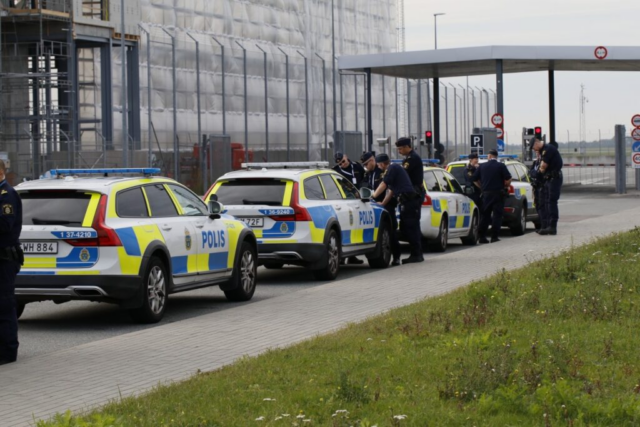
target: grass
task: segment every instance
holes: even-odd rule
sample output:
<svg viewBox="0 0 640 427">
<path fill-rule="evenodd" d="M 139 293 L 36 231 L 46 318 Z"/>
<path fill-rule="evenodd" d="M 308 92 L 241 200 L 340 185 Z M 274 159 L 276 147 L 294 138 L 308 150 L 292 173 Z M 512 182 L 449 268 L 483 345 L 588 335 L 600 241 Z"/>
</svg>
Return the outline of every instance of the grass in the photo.
<svg viewBox="0 0 640 427">
<path fill-rule="evenodd" d="M 199 374 L 188 381 L 170 386 L 162 386 L 142 398 L 125 398 L 81 419 L 64 414 L 49 422 L 39 422 L 37 426 L 308 426 L 605 426 L 636 426 L 640 424 L 640 335 L 640 227 L 632 231 L 606 238 L 512 272 L 504 272 L 439 298 L 425 300 L 283 350 L 272 351 L 256 358 L 246 358 L 215 372 Z"/>
</svg>

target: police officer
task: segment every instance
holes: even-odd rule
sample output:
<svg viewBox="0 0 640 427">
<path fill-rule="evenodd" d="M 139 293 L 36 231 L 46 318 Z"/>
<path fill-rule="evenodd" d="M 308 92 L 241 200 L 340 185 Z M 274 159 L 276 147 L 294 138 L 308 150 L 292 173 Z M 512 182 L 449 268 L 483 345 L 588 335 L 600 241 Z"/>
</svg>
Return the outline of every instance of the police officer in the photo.
<svg viewBox="0 0 640 427">
<path fill-rule="evenodd" d="M 391 231 L 390 235 L 391 241 L 391 250 L 393 258 L 392 262 L 392 266 L 400 265 L 401 248 L 397 233 L 398 224 L 396 214 L 396 209 L 398 204 L 397 197 L 388 192 L 382 194 L 374 200 L 383 206 L 388 213 L 391 220 Z M 361 156 L 361 161 L 366 172 L 363 187 L 370 188 L 373 192 L 382 184 L 385 172 L 377 165 L 377 159 L 372 152 L 366 152 Z M 388 155 L 377 156 L 382 160 L 389 161 Z"/>
<path fill-rule="evenodd" d="M 529 174 L 533 191 L 534 203 L 535 208 L 538 215 L 539 221 L 536 225 L 536 233 L 540 233 L 541 229 L 548 227 L 545 221 L 547 217 L 544 208 L 545 190 L 543 177 L 539 170 L 541 161 L 539 152 L 536 152 L 536 157 L 530 169 Z"/>
<path fill-rule="evenodd" d="M 412 140 L 409 138 L 401 138 L 395 143 L 399 154 L 405 157 L 402 163 L 402 167 L 406 170 L 415 192 L 420 196 L 418 201 L 411 201 L 410 204 L 412 206 L 417 204 L 417 216 L 418 232 L 421 216 L 421 206 L 426 194 L 424 183 L 424 172 L 422 160 L 420 156 L 412 147 Z M 418 259 L 423 260 L 421 243 L 421 239 L 417 240 L 416 255 Z M 400 227 L 403 227 L 401 222 Z"/>
<path fill-rule="evenodd" d="M 336 164 L 333 169 L 340 174 L 353 183 L 356 188 L 360 189 L 364 178 L 365 172 L 364 168 L 358 163 L 353 162 L 349 159 L 347 155 L 340 152 L 336 152 L 334 157 Z"/>
<path fill-rule="evenodd" d="M 530 148 L 540 153 L 540 165 L 539 172 L 542 176 L 544 181 L 544 202 L 545 226 L 540 231 L 539 235 L 556 235 L 559 216 L 558 201 L 560 197 L 561 189 L 563 182 L 563 173 L 562 175 L 563 160 L 557 148 L 551 144 L 547 144 L 533 136 L 530 141 Z"/>
<path fill-rule="evenodd" d="M 402 260 L 403 264 L 424 262 L 421 246 L 420 213 L 422 202 L 424 196 L 418 193 L 413 185 L 405 168 L 397 164 L 391 163 L 388 155 L 384 154 L 380 154 L 376 157 L 376 161 L 384 172 L 383 182 L 379 185 L 373 195 L 374 199 L 379 197 L 389 190 L 386 197 L 394 196 L 398 197 L 400 204 L 400 225 L 401 231 L 409 243 L 411 248 L 411 253 L 409 257 Z"/>
<path fill-rule="evenodd" d="M 492 234 L 491 243 L 500 241 L 499 234 L 502 225 L 504 206 L 505 193 L 506 189 L 511 183 L 512 177 L 505 164 L 498 162 L 498 154 L 496 150 L 490 150 L 488 157 L 489 161 L 483 164 L 477 169 L 472 178 L 475 184 L 481 188 L 483 201 L 483 208 L 479 232 L 480 236 L 479 243 L 489 243 L 486 236 L 490 222 L 492 227 Z"/>
<path fill-rule="evenodd" d="M 23 262 L 23 255 L 19 245 L 19 238 L 22 226 L 22 205 L 19 195 L 6 181 L 6 170 L 5 163 L 0 159 L 0 365 L 17 361 L 18 344 L 18 329 L 15 294 L 15 279 Z"/>
<path fill-rule="evenodd" d="M 465 185 L 466 189 L 471 189 L 466 191 L 467 196 L 472 199 L 477 206 L 480 212 L 482 212 L 482 206 L 481 191 L 479 187 L 474 184 L 473 177 L 475 173 L 478 168 L 479 162 L 479 158 L 477 153 L 472 153 L 468 155 L 469 162 L 465 168 Z"/>
</svg>

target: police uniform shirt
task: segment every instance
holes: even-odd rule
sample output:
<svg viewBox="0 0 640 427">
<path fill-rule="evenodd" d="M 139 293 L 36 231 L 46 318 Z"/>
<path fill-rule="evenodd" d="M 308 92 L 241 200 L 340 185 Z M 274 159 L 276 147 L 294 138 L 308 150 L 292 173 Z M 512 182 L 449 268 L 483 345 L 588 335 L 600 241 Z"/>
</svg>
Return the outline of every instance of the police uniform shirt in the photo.
<svg viewBox="0 0 640 427">
<path fill-rule="evenodd" d="M 557 148 L 549 144 L 545 144 L 542 150 L 541 158 L 547 165 L 546 173 L 554 172 L 558 172 L 562 169 L 563 161 L 561 156 Z"/>
<path fill-rule="evenodd" d="M 409 176 L 404 168 L 398 164 L 391 163 L 384 176 L 383 181 L 387 186 L 395 195 L 415 193 L 415 191 Z"/>
<path fill-rule="evenodd" d="M 479 166 L 473 176 L 472 180 L 475 182 L 480 180 L 482 192 L 495 191 L 500 191 L 505 187 L 504 182 L 512 178 L 505 164 L 499 162 L 495 159 L 492 159 L 487 162 Z"/>
<path fill-rule="evenodd" d="M 19 238 L 22 226 L 22 205 L 21 200 L 17 192 L 5 180 L 0 183 L 0 248 L 15 247 L 19 245 Z"/>
<path fill-rule="evenodd" d="M 358 163 L 355 163 L 349 160 L 350 164 L 346 169 L 342 169 L 339 164 L 333 167 L 333 171 L 334 170 L 352 182 L 356 188 L 360 189 L 365 173 L 364 167 Z"/>
<path fill-rule="evenodd" d="M 474 166 L 470 164 L 468 164 L 465 169 L 465 185 L 474 189 L 474 192 L 479 193 L 480 189 L 476 186 L 474 184 L 473 177 L 478 168 L 478 166 Z"/>
<path fill-rule="evenodd" d="M 368 188 L 369 188 L 373 191 L 375 191 L 383 181 L 383 177 L 384 173 L 380 168 L 376 166 L 374 170 L 370 172 L 367 171 L 365 175 L 364 182 Z M 382 195 L 375 201 L 381 201 L 384 199 L 384 195 Z"/>
<path fill-rule="evenodd" d="M 409 176 L 410 180 L 412 184 L 416 189 L 423 188 L 423 165 L 422 160 L 418 154 L 413 150 L 412 150 L 403 161 L 403 166 Z"/>
</svg>

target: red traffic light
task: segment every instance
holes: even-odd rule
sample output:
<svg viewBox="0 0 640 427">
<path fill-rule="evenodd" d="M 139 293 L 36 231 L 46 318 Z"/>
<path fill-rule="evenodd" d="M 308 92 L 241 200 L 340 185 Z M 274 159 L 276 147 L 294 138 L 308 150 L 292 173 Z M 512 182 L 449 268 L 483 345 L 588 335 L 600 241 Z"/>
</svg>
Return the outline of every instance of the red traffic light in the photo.
<svg viewBox="0 0 640 427">
<path fill-rule="evenodd" d="M 539 134 L 541 133 L 541 129 L 540 127 L 536 127 L 535 130 L 535 134 Z"/>
<path fill-rule="evenodd" d="M 432 137 L 432 132 L 430 131 L 426 131 L 426 136 L 427 138 Z"/>
<path fill-rule="evenodd" d="M 432 144 L 433 140 L 433 132 L 429 130 L 425 132 L 425 143 L 428 144 Z"/>
<path fill-rule="evenodd" d="M 535 135 L 536 139 L 541 140 L 542 140 L 542 128 L 540 126 L 536 126 L 535 129 Z"/>
</svg>

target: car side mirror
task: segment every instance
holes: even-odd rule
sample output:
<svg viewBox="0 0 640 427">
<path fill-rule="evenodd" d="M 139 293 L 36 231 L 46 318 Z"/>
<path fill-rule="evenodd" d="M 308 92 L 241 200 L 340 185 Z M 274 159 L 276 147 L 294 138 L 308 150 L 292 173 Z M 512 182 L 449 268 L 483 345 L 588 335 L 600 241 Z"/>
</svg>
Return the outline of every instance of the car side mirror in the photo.
<svg viewBox="0 0 640 427">
<path fill-rule="evenodd" d="M 210 200 L 208 205 L 209 211 L 209 215 L 211 219 L 219 219 L 224 210 L 224 206 L 223 204 L 219 202 L 214 200 Z"/>
<path fill-rule="evenodd" d="M 368 201 L 372 199 L 373 193 L 371 189 L 367 188 L 361 188 L 360 191 L 361 200 L 364 201 Z"/>
<path fill-rule="evenodd" d="M 217 194 L 210 194 L 209 199 L 211 201 L 216 201 L 216 202 L 218 201 L 218 197 Z"/>
</svg>

